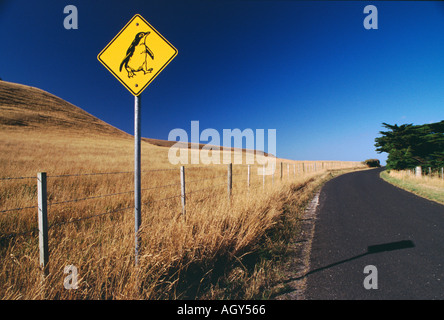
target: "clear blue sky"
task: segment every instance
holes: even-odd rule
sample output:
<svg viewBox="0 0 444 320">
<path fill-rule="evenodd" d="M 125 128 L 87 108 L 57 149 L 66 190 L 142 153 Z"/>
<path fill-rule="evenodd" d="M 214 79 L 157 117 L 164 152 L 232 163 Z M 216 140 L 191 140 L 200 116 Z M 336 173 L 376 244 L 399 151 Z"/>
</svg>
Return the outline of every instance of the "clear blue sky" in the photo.
<svg viewBox="0 0 444 320">
<path fill-rule="evenodd" d="M 200 129 L 213 128 L 222 133 L 222 129 L 277 129 L 277 156 L 286 158 L 305 160 L 360 160 L 376 157 L 384 161 L 387 156 L 375 153 L 374 143 L 383 122 L 420 124 L 444 120 L 444 2 L 316 1 L 177 0 L 141 1 L 48 1 L 0 0 L 0 77 L 5 80 L 38 87 L 55 94 L 128 133 L 133 133 L 133 96 L 97 61 L 97 55 L 135 14 L 139 13 L 179 50 L 178 55 L 142 94 L 142 136 L 167 140 L 169 131 L 179 127 L 189 132 L 191 120 L 200 120 Z M 79 30 L 65 30 L 63 8 L 70 4 L 77 6 L 79 17 Z M 378 8 L 378 30 L 367 30 L 363 28 L 364 8 L 369 3 Z"/>
</svg>

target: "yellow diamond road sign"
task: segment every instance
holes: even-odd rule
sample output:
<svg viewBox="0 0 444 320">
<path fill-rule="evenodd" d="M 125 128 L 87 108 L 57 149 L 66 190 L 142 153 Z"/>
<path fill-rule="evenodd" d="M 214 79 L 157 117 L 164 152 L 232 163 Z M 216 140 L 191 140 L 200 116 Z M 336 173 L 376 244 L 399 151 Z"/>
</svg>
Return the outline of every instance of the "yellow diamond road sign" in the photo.
<svg viewBox="0 0 444 320">
<path fill-rule="evenodd" d="M 98 56 L 98 60 L 134 95 L 137 97 L 166 66 L 177 55 L 178 51 L 156 30 L 142 17 L 137 13 L 102 51 Z"/>
</svg>

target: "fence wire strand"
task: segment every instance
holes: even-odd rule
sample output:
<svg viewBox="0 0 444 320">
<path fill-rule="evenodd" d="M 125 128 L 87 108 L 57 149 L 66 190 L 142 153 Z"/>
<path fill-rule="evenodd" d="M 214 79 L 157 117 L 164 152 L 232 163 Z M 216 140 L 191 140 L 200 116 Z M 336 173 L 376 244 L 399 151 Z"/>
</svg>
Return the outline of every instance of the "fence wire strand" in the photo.
<svg viewBox="0 0 444 320">
<path fill-rule="evenodd" d="M 212 190 L 223 185 L 228 185 L 225 183 L 221 183 L 223 184 L 212 185 L 214 186 L 199 189 L 190 191 L 187 191 L 186 194 L 190 194 L 203 191 L 206 190 Z"/>
<path fill-rule="evenodd" d="M 134 193 L 134 191 L 125 191 L 127 192 L 123 192 L 110 194 L 103 195 L 90 197 L 85 198 L 73 199 L 49 203 L 48 202 L 48 206 L 75 202 L 102 198 L 112 196 L 125 194 Z"/>
<path fill-rule="evenodd" d="M 66 221 L 56 222 L 51 224 L 47 229 L 67 224 L 74 223 L 125 211 L 136 208 L 132 206 L 111 211 L 104 212 L 86 217 L 73 219 L 72 218 Z M 227 181 L 199 189 L 186 191 L 184 197 L 187 198 L 199 192 L 206 191 L 213 191 L 209 195 L 198 199 L 203 200 L 213 197 L 213 193 L 219 193 L 223 191 L 222 186 L 227 186 Z M 96 196 L 60 201 L 48 203 L 48 206 L 58 205 L 63 204 L 102 198 L 133 193 L 136 191 L 126 191 Z M 122 174 L 133 174 L 135 171 L 123 171 L 119 172 L 110 172 L 75 174 L 66 174 L 47 176 L 47 178 L 62 178 L 69 177 L 92 176 Z M 28 234 L 39 231 L 37 227 L 24 232 L 12 233 L 0 236 L 0 240 Z M 142 206 L 146 206 L 163 201 L 180 198 L 184 195 L 180 194 L 145 202 Z M 225 174 L 201 179 L 187 180 L 187 184 L 219 179 L 228 177 L 226 172 Z M 157 189 L 181 186 L 181 182 L 151 187 L 141 189 L 141 191 L 153 190 Z M 256 189 L 260 187 L 265 187 L 262 180 L 255 182 L 252 181 L 245 191 Z M 144 173 L 178 171 L 180 168 L 170 168 L 166 169 L 155 169 L 141 171 Z M 25 207 L 0 210 L 0 213 L 3 213 L 28 209 L 35 209 L 39 206 L 28 206 Z M 37 177 L 3 177 L 0 181 L 12 180 L 37 179 Z M 212 169 L 205 166 L 198 166 L 194 167 L 187 167 L 186 170 L 201 169 Z M 232 176 L 246 176 L 247 173 L 243 170 L 239 172 L 231 173 Z M 232 181 L 233 185 L 232 189 L 234 189 L 236 183 L 244 183 L 243 179 L 236 181 Z M 246 168 L 249 165 L 241 165 L 242 169 Z M 257 180 L 252 178 L 257 175 L 251 174 L 251 180 Z M 258 166 L 250 165 L 252 170 Z M 276 183 L 280 180 L 276 177 Z M 258 178 L 263 175 L 257 174 Z M 298 164 L 298 174 L 300 169 Z"/>
<path fill-rule="evenodd" d="M 35 179 L 38 177 L 2 177 L 4 178 L 0 178 L 0 181 L 7 180 L 15 180 L 30 179 Z"/>
<path fill-rule="evenodd" d="M 153 203 L 159 202 L 172 199 L 174 198 L 178 198 L 182 196 L 180 195 L 175 195 L 173 196 L 164 198 L 150 201 L 144 205 L 149 205 Z"/>
<path fill-rule="evenodd" d="M 18 233 L 12 233 L 5 235 L 0 236 L 0 241 L 3 240 L 20 236 L 29 234 L 34 232 L 38 232 L 38 227 L 31 229 L 27 231 Z"/>
<path fill-rule="evenodd" d="M 180 186 L 180 183 L 175 183 L 173 184 L 164 185 L 160 186 L 156 186 L 147 188 L 142 188 L 141 191 L 151 190 L 156 189 L 165 188 L 175 186 Z"/>
<path fill-rule="evenodd" d="M 0 213 L 3 213 L 13 211 L 18 211 L 28 209 L 36 208 L 39 206 L 29 206 L 27 207 L 15 208 L 11 209 L 1 210 Z"/>
<path fill-rule="evenodd" d="M 124 211 L 131 209 L 135 209 L 134 208 L 132 205 L 131 207 L 121 208 L 113 211 L 105 212 L 98 214 L 82 218 L 75 219 L 73 220 L 65 221 L 54 223 L 49 226 L 48 225 L 48 230 L 52 228 L 52 227 L 59 226 L 66 224 L 68 224 L 90 219 L 99 217 Z"/>
<path fill-rule="evenodd" d="M 218 179 L 223 178 L 227 178 L 227 177 L 226 173 L 225 175 L 222 175 L 214 177 L 207 178 L 194 180 L 188 181 L 185 182 L 187 183 L 192 183 L 205 181 Z"/>
<path fill-rule="evenodd" d="M 70 177 L 89 176 L 104 175 L 123 174 L 134 173 L 131 171 L 128 171 L 124 172 L 112 172 L 98 173 L 94 173 L 76 174 L 66 174 L 50 176 L 47 176 L 47 178 L 59 178 Z"/>
</svg>

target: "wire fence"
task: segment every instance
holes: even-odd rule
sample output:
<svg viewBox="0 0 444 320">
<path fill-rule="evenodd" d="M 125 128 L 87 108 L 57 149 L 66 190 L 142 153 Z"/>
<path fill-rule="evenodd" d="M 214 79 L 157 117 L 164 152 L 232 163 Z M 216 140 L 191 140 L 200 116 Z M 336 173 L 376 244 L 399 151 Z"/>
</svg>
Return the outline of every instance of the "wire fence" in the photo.
<svg viewBox="0 0 444 320">
<path fill-rule="evenodd" d="M 12 208 L 0 208 L 0 226 L 8 226 L 8 215 L 18 212 L 24 212 L 26 216 L 30 216 L 28 223 L 20 223 L 21 216 L 14 217 L 18 222 L 14 231 L 3 227 L 0 234 L 0 244 L 11 239 L 23 236 L 39 236 L 40 252 L 44 247 L 41 241 L 48 243 L 47 234 L 48 230 L 65 225 L 117 214 L 125 214 L 136 207 L 130 204 L 134 197 L 135 190 L 130 190 L 91 195 L 91 190 L 83 190 L 82 196 L 60 199 L 56 192 L 66 186 L 62 181 L 73 177 L 79 179 L 87 177 L 93 178 L 120 175 L 119 179 L 129 183 L 133 177 L 134 171 L 88 173 L 48 175 L 40 173 L 35 177 L 8 177 L 0 178 L 1 183 L 27 180 L 27 184 L 23 185 L 33 205 L 24 205 Z M 287 163 L 280 162 L 271 167 L 255 165 L 232 165 L 210 166 L 192 166 L 188 167 L 146 170 L 141 172 L 152 175 L 165 173 L 166 177 L 155 179 L 164 183 L 144 186 L 141 190 L 145 196 L 142 202 L 142 208 L 155 209 L 155 205 L 160 205 L 173 201 L 184 216 L 188 200 L 204 201 L 224 192 L 231 198 L 234 188 L 236 194 L 263 187 L 285 180 L 316 172 L 344 167 L 344 163 L 336 162 L 309 162 Z M 48 223 L 48 211 L 60 213 L 60 206 L 68 211 L 74 203 L 84 203 L 84 211 L 89 213 L 77 217 L 69 216 L 65 217 L 61 214 L 49 214 L 52 221 Z M 4 206 L 7 198 L 12 198 L 17 195 L 7 193 L 8 187 L 1 187 L 0 192 L 0 206 Z M 67 194 L 76 194 L 76 184 L 68 184 L 73 190 Z M 95 201 L 105 201 L 95 206 L 86 204 Z M 97 208 L 108 208 L 97 213 L 91 212 Z M 361 163 L 347 163 L 348 166 L 359 166 Z M 112 202 L 116 197 L 122 197 L 120 201 Z M 95 184 L 89 189 L 94 189 Z"/>
</svg>

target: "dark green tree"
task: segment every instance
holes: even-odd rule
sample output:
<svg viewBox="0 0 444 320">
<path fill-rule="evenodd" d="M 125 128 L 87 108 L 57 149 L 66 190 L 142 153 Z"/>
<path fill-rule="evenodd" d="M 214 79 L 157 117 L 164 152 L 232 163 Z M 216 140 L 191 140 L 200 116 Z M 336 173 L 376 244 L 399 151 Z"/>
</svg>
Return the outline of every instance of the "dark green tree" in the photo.
<svg viewBox="0 0 444 320">
<path fill-rule="evenodd" d="M 364 164 L 368 166 L 369 167 L 381 167 L 380 162 L 380 160 L 378 159 L 368 159 L 364 161 Z"/>
<path fill-rule="evenodd" d="M 422 125 L 404 124 L 399 126 L 383 123 L 383 126 L 389 131 L 379 131 L 382 136 L 375 139 L 375 145 L 377 153 L 388 152 L 387 168 L 396 170 L 409 169 L 413 168 L 417 166 L 437 168 L 444 166 L 444 121 L 440 121 L 442 122 Z"/>
</svg>

